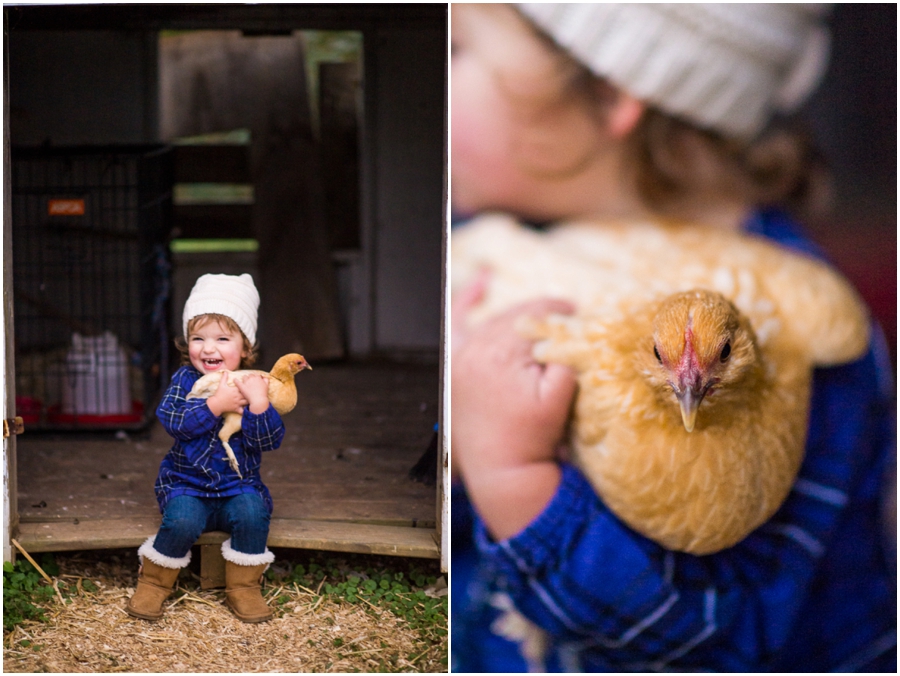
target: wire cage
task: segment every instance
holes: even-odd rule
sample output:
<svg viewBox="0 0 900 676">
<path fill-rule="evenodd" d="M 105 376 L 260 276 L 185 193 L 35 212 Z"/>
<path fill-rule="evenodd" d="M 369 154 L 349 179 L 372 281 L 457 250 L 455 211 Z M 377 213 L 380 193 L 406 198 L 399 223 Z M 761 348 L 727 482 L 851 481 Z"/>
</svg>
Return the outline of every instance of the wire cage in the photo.
<svg viewBox="0 0 900 676">
<path fill-rule="evenodd" d="M 170 270 L 168 243 L 172 210 L 172 151 L 165 145 L 39 148 L 13 148 L 11 154 L 11 187 L 16 397 L 17 413 L 30 429 L 139 429 L 149 422 L 159 390 L 168 379 L 168 309 Z"/>
</svg>

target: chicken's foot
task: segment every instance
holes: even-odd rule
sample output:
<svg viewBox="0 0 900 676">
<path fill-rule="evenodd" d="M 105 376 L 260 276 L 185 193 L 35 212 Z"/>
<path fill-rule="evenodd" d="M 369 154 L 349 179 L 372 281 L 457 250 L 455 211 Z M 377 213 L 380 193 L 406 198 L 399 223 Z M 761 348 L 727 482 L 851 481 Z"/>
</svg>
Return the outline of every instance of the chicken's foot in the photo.
<svg viewBox="0 0 900 676">
<path fill-rule="evenodd" d="M 222 441 L 223 446 L 225 450 L 229 463 L 232 469 L 238 474 L 239 478 L 243 478 L 241 473 L 239 467 L 236 457 L 231 447 L 226 441 Z"/>
</svg>

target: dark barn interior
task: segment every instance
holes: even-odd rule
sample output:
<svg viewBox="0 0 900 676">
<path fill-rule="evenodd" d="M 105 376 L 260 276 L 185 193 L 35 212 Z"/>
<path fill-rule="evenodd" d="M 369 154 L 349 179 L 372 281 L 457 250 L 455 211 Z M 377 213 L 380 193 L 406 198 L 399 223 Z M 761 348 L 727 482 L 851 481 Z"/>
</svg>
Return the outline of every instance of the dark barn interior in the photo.
<svg viewBox="0 0 900 676">
<path fill-rule="evenodd" d="M 284 418 L 288 434 L 282 447 L 264 458 L 262 473 L 276 504 L 269 545 L 439 557 L 441 481 L 413 482 L 406 474 L 429 444 L 441 415 L 441 355 L 445 174 L 447 17 L 444 5 L 131 5 L 12 6 L 4 9 L 8 159 L 4 268 L 15 319 L 7 327 L 7 397 L 25 422 L 25 433 L 9 446 L 9 530 L 29 552 L 135 546 L 155 531 L 160 519 L 152 489 L 159 463 L 171 443 L 152 413 L 179 360 L 171 341 L 181 332 L 181 309 L 195 279 L 205 272 L 251 273 L 261 294 L 258 367 L 267 370 L 281 353 L 302 352 L 314 367 L 297 378 L 299 405 Z"/>
<path fill-rule="evenodd" d="M 897 10 L 896 4 L 838 3 L 831 8 L 828 19 L 832 34 L 831 54 L 828 68 L 822 83 L 803 111 L 810 123 L 810 132 L 830 174 L 831 196 L 823 212 L 809 221 L 810 229 L 831 260 L 854 284 L 863 296 L 883 330 L 896 369 L 897 353 L 896 311 L 897 307 Z"/>
</svg>

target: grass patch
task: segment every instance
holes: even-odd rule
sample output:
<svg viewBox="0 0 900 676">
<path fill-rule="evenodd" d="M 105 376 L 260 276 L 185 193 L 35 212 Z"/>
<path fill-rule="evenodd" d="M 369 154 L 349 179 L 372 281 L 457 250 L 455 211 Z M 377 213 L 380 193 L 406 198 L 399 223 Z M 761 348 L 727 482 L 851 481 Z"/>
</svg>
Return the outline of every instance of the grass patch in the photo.
<svg viewBox="0 0 900 676">
<path fill-rule="evenodd" d="M 4 631 L 10 631 L 27 620 L 47 621 L 43 606 L 49 602 L 56 594 L 55 590 L 47 583 L 32 564 L 23 558 L 14 563 L 4 561 L 3 574 L 3 621 Z M 57 575 L 59 570 L 52 555 L 46 553 L 39 564 L 49 576 Z"/>
</svg>

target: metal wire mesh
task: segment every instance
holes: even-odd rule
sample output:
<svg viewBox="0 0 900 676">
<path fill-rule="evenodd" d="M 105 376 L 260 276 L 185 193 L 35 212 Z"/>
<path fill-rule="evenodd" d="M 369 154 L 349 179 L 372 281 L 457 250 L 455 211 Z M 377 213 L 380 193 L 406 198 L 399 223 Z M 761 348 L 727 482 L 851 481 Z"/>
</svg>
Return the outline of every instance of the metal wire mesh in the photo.
<svg viewBox="0 0 900 676">
<path fill-rule="evenodd" d="M 168 369 L 167 305 L 169 294 L 169 259 L 167 240 L 170 227 L 172 179 L 171 152 L 166 146 L 115 146 L 42 149 L 14 148 L 11 156 L 13 273 L 17 411 L 31 426 L 52 428 L 133 427 L 145 424 Z"/>
</svg>

